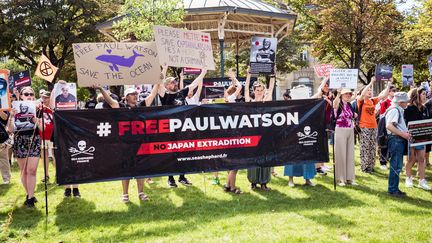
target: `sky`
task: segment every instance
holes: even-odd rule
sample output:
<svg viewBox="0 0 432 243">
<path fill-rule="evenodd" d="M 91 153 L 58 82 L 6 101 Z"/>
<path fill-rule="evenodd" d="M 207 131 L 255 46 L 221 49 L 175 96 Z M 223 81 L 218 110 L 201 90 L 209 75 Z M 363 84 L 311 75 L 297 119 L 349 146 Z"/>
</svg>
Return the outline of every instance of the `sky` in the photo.
<svg viewBox="0 0 432 243">
<path fill-rule="evenodd" d="M 413 6 L 414 6 L 416 1 L 414 0 L 406 0 L 406 3 L 402 4 L 398 4 L 398 10 L 402 12 L 409 9 Z"/>
</svg>

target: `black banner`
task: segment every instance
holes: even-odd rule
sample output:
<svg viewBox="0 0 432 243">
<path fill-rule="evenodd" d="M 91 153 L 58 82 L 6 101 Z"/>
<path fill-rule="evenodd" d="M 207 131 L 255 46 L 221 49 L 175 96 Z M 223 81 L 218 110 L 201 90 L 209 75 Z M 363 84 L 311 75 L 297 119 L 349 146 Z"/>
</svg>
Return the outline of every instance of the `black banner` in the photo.
<svg viewBox="0 0 432 243">
<path fill-rule="evenodd" d="M 328 161 L 328 148 L 325 123 L 324 100 L 301 100 L 270 102 L 215 104 L 196 106 L 170 106 L 123 109 L 55 111 L 55 132 L 57 167 L 57 180 L 60 185 L 124 179 L 135 177 L 146 177 L 168 175 L 183 173 L 195 173 L 283 165 L 291 163 L 312 163 Z"/>
</svg>

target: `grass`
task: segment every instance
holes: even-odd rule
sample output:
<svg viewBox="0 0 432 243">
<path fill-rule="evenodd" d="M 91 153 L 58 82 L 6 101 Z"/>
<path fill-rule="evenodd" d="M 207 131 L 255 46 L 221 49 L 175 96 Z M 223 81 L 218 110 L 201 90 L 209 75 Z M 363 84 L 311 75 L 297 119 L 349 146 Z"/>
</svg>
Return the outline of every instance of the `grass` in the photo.
<svg viewBox="0 0 432 243">
<path fill-rule="evenodd" d="M 368 241 L 391 242 L 432 242 L 432 193 L 415 188 L 406 190 L 401 182 L 401 189 L 407 192 L 408 197 L 401 199 L 392 198 L 386 194 L 388 171 L 379 171 L 371 175 L 362 173 L 356 170 L 358 186 L 339 187 L 334 192 L 332 175 L 324 177 L 318 176 L 313 180 L 317 185 L 313 188 L 300 185 L 304 182 L 302 178 L 295 178 L 296 187 L 292 188 L 287 187 L 288 178 L 283 176 L 283 167 L 275 168 L 279 175 L 268 185 L 273 189 L 269 192 L 250 191 L 245 171 L 239 171 L 238 183 L 244 193 L 240 195 L 224 193 L 221 186 L 210 185 L 212 174 L 198 174 L 187 177 L 194 183 L 193 187 L 166 188 L 166 178 L 155 178 L 155 184 L 145 186 L 145 190 L 152 200 L 143 203 L 139 202 L 136 191 L 136 184 L 132 180 L 130 191 L 131 204 L 121 203 L 121 182 L 110 182 L 80 185 L 82 199 L 63 198 L 63 188 L 53 184 L 49 185 L 49 217 L 45 218 L 44 188 L 42 182 L 37 185 L 37 196 L 39 200 L 36 209 L 28 209 L 22 206 L 25 195 L 19 183 L 19 173 L 17 168 L 13 167 L 12 185 L 0 185 L 0 242 L 108 242 L 147 241 L 168 242 L 172 241 L 193 242 L 236 242 L 243 241 L 264 242 L 275 241 L 279 242 L 342 241 L 363 242 Z M 42 178 L 43 170 L 41 165 L 38 172 L 38 182 Z M 432 183 L 430 168 L 427 176 Z M 226 173 L 222 172 L 221 177 L 224 182 Z"/>
</svg>

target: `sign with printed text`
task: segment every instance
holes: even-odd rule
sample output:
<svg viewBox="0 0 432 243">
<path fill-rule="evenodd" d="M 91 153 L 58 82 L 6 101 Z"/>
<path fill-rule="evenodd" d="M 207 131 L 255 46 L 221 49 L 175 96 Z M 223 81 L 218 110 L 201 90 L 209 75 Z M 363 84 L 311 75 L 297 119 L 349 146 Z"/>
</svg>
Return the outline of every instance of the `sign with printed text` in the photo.
<svg viewBox="0 0 432 243">
<path fill-rule="evenodd" d="M 356 89 L 357 87 L 358 75 L 358 69 L 331 69 L 330 74 L 330 83 L 329 88 L 334 89 L 345 88 L 352 89 Z"/>
<path fill-rule="evenodd" d="M 411 147 L 416 146 L 423 145 L 432 144 L 432 119 L 425 119 L 427 120 L 410 121 L 408 124 L 408 128 L 411 135 L 412 135 L 412 139 L 410 145 Z"/>
<path fill-rule="evenodd" d="M 211 37 L 209 33 L 174 28 L 161 26 L 154 26 L 154 32 L 157 49 L 159 53 L 160 64 L 175 67 L 180 67 L 197 68 L 211 70 L 215 70 L 215 66 L 211 42 Z"/>
<path fill-rule="evenodd" d="M 330 70 L 333 69 L 333 65 L 329 64 L 320 64 L 322 65 L 318 65 L 314 66 L 315 73 L 320 77 L 329 77 L 330 73 Z"/>
<path fill-rule="evenodd" d="M 27 86 L 31 86 L 31 77 L 29 69 L 21 72 L 13 74 L 13 84 L 15 88 L 19 88 Z"/>
<path fill-rule="evenodd" d="M 36 70 L 35 75 L 49 82 L 52 82 L 57 74 L 58 68 L 51 63 L 51 62 L 46 56 L 42 54 L 39 60 L 38 66 L 37 66 Z"/>
<path fill-rule="evenodd" d="M 381 64 L 377 64 L 376 66 L 375 73 L 376 81 L 378 82 L 383 81 L 381 82 L 386 82 L 391 80 L 393 72 L 392 70 L 392 66 L 388 65 Z"/>
<path fill-rule="evenodd" d="M 412 64 L 405 64 L 407 65 L 402 65 L 402 83 L 403 87 L 408 86 L 409 86 L 413 85 L 414 79 L 414 68 Z"/>
<path fill-rule="evenodd" d="M 36 126 L 33 119 L 35 117 L 36 111 L 36 105 L 35 101 L 12 101 L 12 106 L 16 111 L 14 118 L 15 131 L 24 131 L 33 130 Z"/>
<path fill-rule="evenodd" d="M 56 109 L 62 110 L 69 109 L 76 109 L 77 103 L 77 93 L 76 84 L 74 83 L 56 83 L 52 92 L 54 96 Z"/>
<path fill-rule="evenodd" d="M 9 78 L 9 70 L 5 69 L 0 69 L 0 111 L 5 111 L 10 110 L 11 105 L 10 102 L 10 95 L 8 86 Z"/>
<path fill-rule="evenodd" d="M 121 85 L 144 84 L 155 84 L 160 83 L 160 69 L 158 53 L 154 42 L 150 42 L 116 43 L 113 42 L 109 43 L 83 43 L 73 44 L 74 57 L 75 61 L 79 87 L 88 87 L 95 84 L 108 85 Z"/>
<path fill-rule="evenodd" d="M 276 62 L 277 38 L 257 37 L 252 37 L 251 43 L 250 60 L 250 72 L 254 74 L 274 74 L 274 69 Z"/>
</svg>

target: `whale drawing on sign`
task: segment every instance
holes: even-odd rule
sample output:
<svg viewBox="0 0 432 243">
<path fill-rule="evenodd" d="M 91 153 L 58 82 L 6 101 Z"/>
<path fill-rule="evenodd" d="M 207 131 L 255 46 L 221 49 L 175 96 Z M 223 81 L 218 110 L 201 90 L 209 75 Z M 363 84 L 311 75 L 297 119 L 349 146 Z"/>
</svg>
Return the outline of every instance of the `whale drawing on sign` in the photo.
<svg viewBox="0 0 432 243">
<path fill-rule="evenodd" d="M 108 54 L 106 54 L 100 55 L 96 57 L 96 60 L 110 64 L 109 67 L 112 71 L 119 71 L 119 66 L 128 67 L 130 68 L 134 65 L 136 58 L 140 56 L 144 56 L 144 55 L 137 53 L 134 49 L 133 51 L 133 55 L 128 58 L 126 58 L 123 56 L 115 55 L 111 55 L 112 50 L 107 50 Z"/>
</svg>

